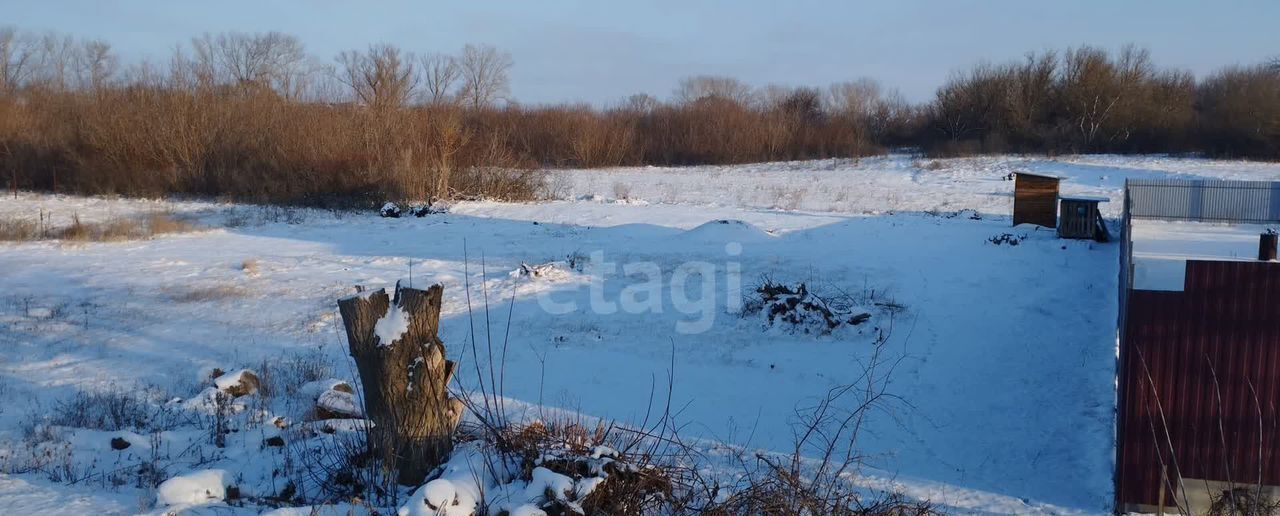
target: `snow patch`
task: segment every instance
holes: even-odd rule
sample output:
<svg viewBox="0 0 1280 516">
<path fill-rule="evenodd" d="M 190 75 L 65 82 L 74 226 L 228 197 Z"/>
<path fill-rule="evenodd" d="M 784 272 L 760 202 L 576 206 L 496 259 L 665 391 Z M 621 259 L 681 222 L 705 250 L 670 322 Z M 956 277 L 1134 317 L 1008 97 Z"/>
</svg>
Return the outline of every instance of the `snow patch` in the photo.
<svg viewBox="0 0 1280 516">
<path fill-rule="evenodd" d="M 482 496 L 488 476 L 485 472 L 486 459 L 481 450 L 474 446 L 460 446 L 455 448 L 448 461 L 443 465 L 440 477 L 427 483 L 416 490 L 411 497 L 397 512 L 397 516 L 470 516 L 476 514 L 478 503 Z"/>
<path fill-rule="evenodd" d="M 363 417 L 363 412 L 357 403 L 354 395 L 350 393 L 336 390 L 328 390 L 319 395 L 316 402 L 317 407 L 336 414 L 357 418 Z"/>
<path fill-rule="evenodd" d="M 215 469 L 197 471 L 173 477 L 160 484 L 157 489 L 157 506 L 183 506 L 196 505 L 219 502 L 225 499 L 227 482 L 231 477 L 225 470 Z"/>
<path fill-rule="evenodd" d="M 525 278 L 556 282 L 557 281 L 563 281 L 571 278 L 572 272 L 560 262 L 549 262 L 547 263 L 530 265 L 526 263 L 522 263 L 519 268 L 509 273 L 509 277 L 514 279 Z"/>
<path fill-rule="evenodd" d="M 741 220 L 731 219 L 721 219 L 707 222 L 685 232 L 682 237 L 702 240 L 732 242 L 758 242 L 772 240 L 775 236 L 750 223 Z"/>
<path fill-rule="evenodd" d="M 244 382 L 246 374 L 251 375 L 255 375 L 254 371 L 247 369 L 240 369 L 218 376 L 212 380 L 219 391 L 226 391 L 240 385 Z"/>
<path fill-rule="evenodd" d="M 391 346 L 405 334 L 408 330 L 411 319 L 411 316 L 402 308 L 392 303 L 388 305 L 386 314 L 376 322 L 374 329 L 375 336 L 379 339 L 379 346 Z"/>
<path fill-rule="evenodd" d="M 305 383 L 296 390 L 300 395 L 313 400 L 318 400 L 320 396 L 328 391 L 335 390 L 350 390 L 350 384 L 342 380 L 331 378 L 331 379 L 310 381 Z"/>
</svg>

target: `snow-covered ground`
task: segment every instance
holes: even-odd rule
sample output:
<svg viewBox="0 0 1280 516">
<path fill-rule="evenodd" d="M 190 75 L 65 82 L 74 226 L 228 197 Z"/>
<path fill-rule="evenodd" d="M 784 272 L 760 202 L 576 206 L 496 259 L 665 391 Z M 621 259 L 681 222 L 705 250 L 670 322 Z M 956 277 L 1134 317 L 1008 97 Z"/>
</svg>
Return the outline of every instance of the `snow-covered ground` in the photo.
<svg viewBox="0 0 1280 516">
<path fill-rule="evenodd" d="M 1267 231 L 1277 229 L 1272 225 L 1150 220 L 1134 220 L 1132 224 L 1133 260 L 1133 285 L 1135 289 L 1181 291 L 1184 287 L 1187 260 L 1255 260 L 1258 254 L 1259 236 Z"/>
<path fill-rule="evenodd" d="M 1010 226 L 1012 170 L 1064 175 L 1063 192 L 1118 197 L 1125 177 L 1280 178 L 1278 165 L 1153 157 L 981 158 L 933 161 L 891 157 L 719 167 L 578 170 L 550 172 L 554 200 L 525 204 L 468 201 L 426 218 L 383 219 L 371 214 L 238 206 L 211 202 L 113 200 L 27 194 L 0 200 L 0 219 L 51 213 L 55 224 L 166 211 L 190 218 L 210 229 L 132 242 L 73 244 L 53 241 L 0 244 L 0 444 L 9 450 L 29 441 L 33 423 L 82 391 L 153 387 L 196 403 L 209 372 L 309 356 L 328 361 L 339 379 L 354 380 L 335 300 L 365 286 L 444 284 L 441 336 L 459 367 L 459 388 L 479 384 L 467 339 L 473 327 L 484 338 L 486 294 L 495 341 L 508 333 L 504 395 L 523 402 L 624 421 L 639 421 L 674 374 L 672 401 L 684 437 L 785 453 L 792 448 L 794 415 L 832 387 L 854 381 L 868 359 L 874 328 L 892 329 L 888 349 L 897 362 L 888 390 L 902 401 L 875 415 L 859 442 L 871 465 L 853 482 L 903 491 L 958 512 L 1025 513 L 1096 513 L 1109 511 L 1111 492 L 1117 245 L 1055 239 L 1052 231 Z M 875 312 L 870 322 L 821 335 L 788 332 L 737 309 L 764 277 L 858 300 Z M 42 474 L 0 475 L 0 513 L 153 510 L 158 493 L 126 484 L 102 490 L 51 482 Z M 274 449 L 259 447 L 263 434 L 237 436 L 225 452 L 164 473 L 219 469 L 238 476 L 249 493 L 270 491 Z M 69 446 L 102 470 L 123 458 L 106 444 L 111 436 L 67 430 Z M 197 441 L 198 435 L 162 435 L 164 446 Z M 554 263 L 537 275 L 521 275 L 521 266 Z M 135 450 L 149 449 L 147 436 L 136 436 Z"/>
<path fill-rule="evenodd" d="M 990 214 L 1009 215 L 1013 183 L 1006 180 L 1011 172 L 1022 171 L 1065 177 L 1061 187 L 1062 194 L 1104 196 L 1119 201 L 1125 179 L 1196 178 L 1280 180 L 1280 167 L 1266 163 L 1144 156 L 1069 156 L 1054 160 L 1029 157 L 980 157 L 944 160 L 911 159 L 896 155 L 855 160 L 829 160 L 748 165 L 670 168 L 662 167 L 633 167 L 559 172 L 552 179 L 553 192 L 562 199 L 629 199 L 635 202 L 687 204 L 721 207 L 856 214 L 876 214 L 910 212 L 944 212 L 968 209 Z M 1099 206 L 1105 216 L 1118 217 L 1122 208 L 1118 201 Z"/>
</svg>

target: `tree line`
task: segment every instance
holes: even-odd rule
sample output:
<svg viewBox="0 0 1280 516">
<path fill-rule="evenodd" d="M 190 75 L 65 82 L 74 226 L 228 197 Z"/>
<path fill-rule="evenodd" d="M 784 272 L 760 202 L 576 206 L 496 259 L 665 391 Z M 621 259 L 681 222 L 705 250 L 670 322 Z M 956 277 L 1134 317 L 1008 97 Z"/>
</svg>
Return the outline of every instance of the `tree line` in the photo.
<svg viewBox="0 0 1280 516">
<path fill-rule="evenodd" d="M 667 100 L 641 93 L 602 108 L 581 104 L 525 106 L 510 97 L 511 55 L 488 45 L 468 45 L 453 53 L 413 53 L 386 43 L 343 52 L 327 62 L 309 53 L 297 37 L 276 32 L 204 34 L 175 50 L 166 60 L 123 65 L 107 42 L 0 28 L 0 167 L 12 188 L 137 195 L 197 194 L 261 201 L 315 204 L 483 196 L 522 200 L 537 195 L 539 168 L 632 165 L 686 165 L 865 156 L 907 146 L 936 157 L 986 153 L 1200 153 L 1218 157 L 1280 159 L 1280 63 L 1226 67 L 1200 80 L 1187 72 L 1156 67 L 1147 51 L 1129 46 L 1114 54 L 1094 47 L 1031 54 L 1016 63 L 979 65 L 953 75 L 929 102 L 912 103 L 871 79 L 815 87 L 751 86 L 729 77 L 701 76 L 682 79 Z"/>
</svg>

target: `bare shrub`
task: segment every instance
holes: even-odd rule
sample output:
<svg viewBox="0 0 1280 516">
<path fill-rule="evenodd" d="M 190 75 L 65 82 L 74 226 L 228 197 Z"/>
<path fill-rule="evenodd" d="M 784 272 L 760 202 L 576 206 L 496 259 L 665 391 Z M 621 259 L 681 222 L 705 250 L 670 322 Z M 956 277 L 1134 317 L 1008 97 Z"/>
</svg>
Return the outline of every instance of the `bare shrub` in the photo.
<svg viewBox="0 0 1280 516">
<path fill-rule="evenodd" d="M 116 388 L 96 391 L 80 392 L 69 399 L 56 403 L 47 420 L 47 424 L 58 426 L 108 431 L 128 430 L 142 433 L 172 429 L 180 423 L 180 416 L 175 412 L 151 401 L 146 389 L 132 391 Z"/>
<path fill-rule="evenodd" d="M 335 373 L 334 366 L 326 355 L 318 349 L 299 352 L 290 352 L 281 357 L 265 360 L 255 368 L 260 378 L 260 391 L 265 398 L 282 395 L 293 396 L 305 384 L 334 378 Z"/>
<path fill-rule="evenodd" d="M 1226 490 L 1212 495 L 1210 507 L 1205 511 L 1206 516 L 1272 516 L 1280 514 L 1280 500 L 1270 498 L 1261 493 L 1261 489 L 1253 487 L 1243 487 Z"/>
<path fill-rule="evenodd" d="M 560 417 L 546 422 L 538 421 L 501 427 L 496 434 L 482 432 L 462 435 L 461 439 L 483 439 L 493 446 L 493 452 L 514 464 L 518 470 L 507 472 L 512 478 L 530 480 L 536 468 L 543 468 L 576 480 L 595 477 L 603 479 L 589 494 L 576 498 L 574 493 L 555 493 L 546 497 L 540 508 L 551 513 L 563 513 L 575 511 L 572 506 L 580 507 L 584 514 L 654 514 L 675 504 L 675 481 L 672 476 L 674 472 L 657 462 L 671 457 L 654 456 L 652 445 L 643 445 L 645 434 L 600 421 L 591 425 L 575 417 Z"/>
<path fill-rule="evenodd" d="M 0 241 L 26 241 L 35 240 L 40 237 L 37 224 L 33 221 L 25 219 L 15 218 L 8 218 L 4 219 L 0 219 Z"/>
</svg>

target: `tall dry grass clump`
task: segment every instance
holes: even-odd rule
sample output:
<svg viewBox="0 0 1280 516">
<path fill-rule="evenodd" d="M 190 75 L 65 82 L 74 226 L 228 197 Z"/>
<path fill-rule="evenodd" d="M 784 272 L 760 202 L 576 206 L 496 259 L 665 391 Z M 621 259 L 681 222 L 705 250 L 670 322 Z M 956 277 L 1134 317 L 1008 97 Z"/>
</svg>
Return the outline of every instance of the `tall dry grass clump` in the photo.
<svg viewBox="0 0 1280 516">
<path fill-rule="evenodd" d="M 40 237 L 40 233 L 37 224 L 33 220 L 16 219 L 0 219 L 0 241 L 27 241 L 34 240 Z"/>
<path fill-rule="evenodd" d="M 147 239 L 166 234 L 190 232 L 198 229 L 195 225 L 170 214 L 158 212 L 139 217 L 115 217 L 102 222 L 83 222 L 78 215 L 73 215 L 71 222 L 67 226 L 52 227 L 43 219 L 39 222 L 19 217 L 4 218 L 0 220 L 0 241 L 26 241 L 55 239 L 70 242 L 108 242 Z"/>
</svg>

